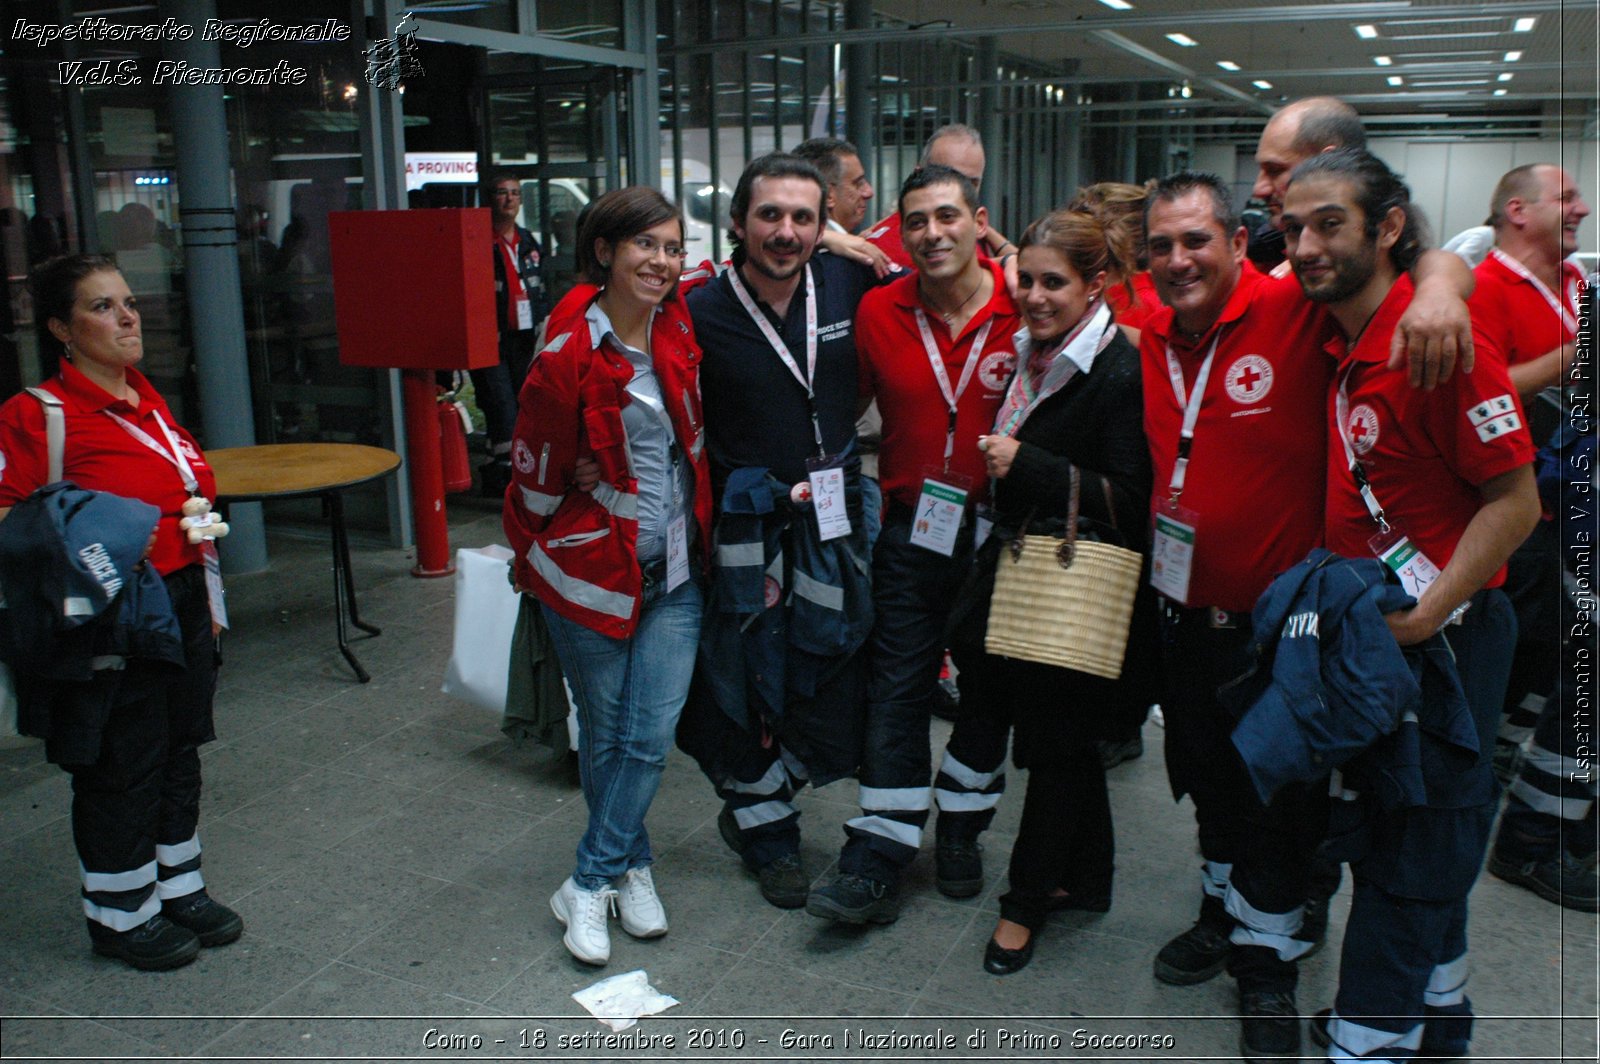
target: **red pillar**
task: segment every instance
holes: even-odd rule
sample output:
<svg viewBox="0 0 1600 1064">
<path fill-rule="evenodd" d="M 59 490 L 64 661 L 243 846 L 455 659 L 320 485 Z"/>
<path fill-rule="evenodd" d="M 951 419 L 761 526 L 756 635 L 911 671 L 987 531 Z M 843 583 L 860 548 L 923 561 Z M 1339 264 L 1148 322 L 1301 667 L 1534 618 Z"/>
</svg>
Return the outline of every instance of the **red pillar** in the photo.
<svg viewBox="0 0 1600 1064">
<path fill-rule="evenodd" d="M 403 369 L 402 374 L 402 391 L 405 413 L 410 487 L 417 544 L 417 563 L 411 572 L 418 577 L 440 577 L 454 573 L 450 551 L 445 507 L 439 425 L 436 407 L 436 392 L 433 370 Z"/>
</svg>

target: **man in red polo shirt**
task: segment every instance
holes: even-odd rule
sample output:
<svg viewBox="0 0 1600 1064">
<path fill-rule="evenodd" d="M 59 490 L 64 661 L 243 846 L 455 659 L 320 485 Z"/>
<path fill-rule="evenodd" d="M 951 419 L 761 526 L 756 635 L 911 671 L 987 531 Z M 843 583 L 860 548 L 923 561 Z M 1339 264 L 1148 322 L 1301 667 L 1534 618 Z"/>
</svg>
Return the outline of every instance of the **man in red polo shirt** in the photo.
<svg viewBox="0 0 1600 1064">
<path fill-rule="evenodd" d="M 1326 546 L 1337 555 L 1382 558 L 1416 599 L 1416 605 L 1386 617 L 1398 644 L 1411 647 L 1444 632 L 1478 731 L 1480 756 L 1476 769 L 1452 776 L 1432 770 L 1427 806 L 1406 810 L 1402 845 L 1377 830 L 1370 855 L 1354 865 L 1355 893 L 1342 956 L 1339 994 L 1327 1029 L 1335 1059 L 1393 1059 L 1466 1053 L 1472 1015 L 1466 996 L 1466 897 L 1481 865 L 1497 795 L 1488 764 L 1515 637 L 1515 617 L 1500 586 L 1506 561 L 1538 519 L 1539 505 L 1531 467 L 1533 449 L 1500 352 L 1475 321 L 1478 368 L 1428 393 L 1410 388 L 1403 376 L 1388 367 L 1390 338 L 1414 293 L 1405 273 L 1421 251 L 1419 229 L 1405 184 L 1380 160 L 1365 151 L 1346 149 L 1309 159 L 1295 169 L 1283 201 L 1288 257 L 1306 296 L 1327 308 L 1341 332 L 1327 346 L 1339 366 L 1327 405 L 1330 429 L 1326 508 Z M 1447 778 L 1458 793 L 1436 794 Z"/>
<path fill-rule="evenodd" d="M 1322 541 L 1326 450 L 1322 411 L 1333 368 L 1320 349 L 1335 328 L 1323 311 L 1307 301 L 1292 281 L 1266 278 L 1245 263 L 1246 234 L 1231 203 L 1230 188 L 1212 174 L 1182 173 L 1159 181 L 1146 204 L 1146 227 L 1150 272 L 1165 307 L 1147 322 L 1141 340 L 1147 433 L 1155 477 L 1152 583 L 1164 598 L 1166 760 L 1174 797 L 1193 797 L 1203 863 L 1200 920 L 1161 949 L 1154 963 L 1156 978 L 1178 985 L 1204 982 L 1228 968 L 1240 984 L 1244 1054 L 1250 1059 L 1294 1053 L 1300 1043 L 1294 996 L 1298 959 L 1317 946 L 1313 936 L 1301 937 L 1309 858 L 1320 838 L 1309 788 L 1285 793 L 1263 808 L 1229 739 L 1233 720 L 1214 692 L 1249 667 L 1249 612 L 1268 583 Z M 1463 311 L 1453 288 L 1457 261 L 1422 282 L 1437 308 L 1451 304 Z M 1413 346 L 1446 347 L 1417 332 Z M 1448 328 L 1452 347 L 1465 314 Z"/>
<path fill-rule="evenodd" d="M 936 130 L 926 142 L 918 164 L 918 168 L 934 165 L 950 168 L 965 176 L 971 183 L 975 191 L 981 193 L 986 161 L 981 135 L 972 126 L 953 122 Z M 909 269 L 914 266 L 914 258 L 902 234 L 902 212 L 897 210 L 868 228 L 862 235 L 871 243 L 878 247 L 897 265 Z M 980 257 L 1010 260 L 1018 249 L 998 230 L 988 227 L 978 241 L 977 250 Z M 1014 291 L 1014 271 L 1010 278 L 1009 290 Z"/>
<path fill-rule="evenodd" d="M 1470 305 L 1474 323 L 1494 339 L 1506 358 L 1513 386 L 1523 401 L 1535 445 L 1546 441 L 1560 420 L 1562 385 L 1574 359 L 1582 273 L 1568 258 L 1577 248 L 1577 229 L 1590 210 L 1569 174 L 1554 164 L 1528 164 L 1503 174 L 1491 197 L 1489 224 L 1494 228 L 1495 246 L 1474 272 L 1477 283 Z M 1513 557 L 1506 589 L 1518 611 L 1519 639 L 1500 736 L 1497 763 L 1507 767 L 1515 763 L 1516 751 L 1530 736 L 1556 678 L 1560 624 L 1556 608 L 1561 596 L 1561 566 L 1554 521 L 1544 521 Z"/>
<path fill-rule="evenodd" d="M 884 417 L 879 470 L 889 507 L 873 558 L 875 623 L 871 643 L 866 740 L 859 775 L 861 816 L 848 821 L 837 877 L 811 893 L 806 909 L 814 915 L 849 923 L 888 923 L 899 915 L 899 873 L 915 858 L 929 811 L 929 723 L 949 610 L 973 559 L 974 506 L 986 484 L 984 459 L 971 442 L 990 430 L 1016 361 L 1013 340 L 1020 318 L 997 263 L 978 259 L 974 248 L 986 233 L 986 214 L 969 179 L 955 170 L 931 164 L 914 171 L 901 190 L 902 230 L 918 272 L 866 293 L 855 318 L 862 401 L 875 397 Z M 992 819 L 1003 781 L 1007 724 L 968 714 L 958 721 L 933 791 L 939 801 L 938 889 L 957 898 L 976 894 L 984 883 L 976 838 Z"/>
<path fill-rule="evenodd" d="M 1600 886 L 1593 864 L 1569 857 L 1562 836 L 1562 820 L 1581 821 L 1587 816 L 1593 789 L 1583 787 L 1570 755 L 1585 744 L 1581 723 L 1549 696 L 1557 686 L 1561 639 L 1562 564 L 1556 516 L 1541 521 L 1511 559 L 1504 588 L 1517 612 L 1518 637 L 1496 750 L 1496 764 L 1508 777 L 1526 741 L 1528 751 L 1517 769 L 1489 868 L 1492 873 L 1572 908 L 1593 912 L 1600 903 Z M 1577 230 L 1589 211 L 1570 174 L 1554 164 L 1528 164 L 1509 171 L 1499 180 L 1491 199 L 1489 223 L 1494 228 L 1495 246 L 1475 271 L 1477 287 L 1470 303 L 1474 321 L 1506 354 L 1511 382 L 1526 406 L 1533 441 L 1548 440 L 1563 411 L 1561 386 L 1571 378 L 1584 278 L 1568 257 L 1577 249 Z"/>
<path fill-rule="evenodd" d="M 1569 173 L 1554 164 L 1530 164 L 1508 171 L 1500 180 L 1492 196 L 1489 223 L 1495 230 L 1495 247 L 1475 271 L 1477 285 L 1470 303 L 1473 320 L 1498 342 L 1509 364 L 1511 382 L 1526 401 L 1544 388 L 1561 384 L 1573 357 L 1583 273 L 1567 258 L 1578 249 L 1577 227 L 1590 211 Z"/>
</svg>

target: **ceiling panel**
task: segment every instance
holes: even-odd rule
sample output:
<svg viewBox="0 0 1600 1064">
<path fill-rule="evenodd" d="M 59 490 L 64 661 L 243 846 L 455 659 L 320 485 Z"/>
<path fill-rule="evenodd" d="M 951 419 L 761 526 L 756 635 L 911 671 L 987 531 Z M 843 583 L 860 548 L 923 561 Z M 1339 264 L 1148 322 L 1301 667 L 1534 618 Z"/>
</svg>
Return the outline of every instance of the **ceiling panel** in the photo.
<svg viewBox="0 0 1600 1064">
<path fill-rule="evenodd" d="M 1288 99 L 1329 92 L 1348 98 L 1372 119 L 1414 123 L 1425 117 L 1436 131 L 1480 132 L 1489 120 L 1541 118 L 1548 132 L 1593 129 L 1597 90 L 1597 3 L 1517 0 L 1500 3 L 1467 3 L 1460 0 L 1415 0 L 1393 3 L 1273 3 L 1260 0 L 1131 0 L 1131 9 L 1120 12 L 1094 0 L 876 0 L 875 10 L 902 28 L 967 37 L 997 34 L 1001 52 L 1103 82 L 1152 77 L 1191 81 L 1190 101 L 1178 104 L 1196 115 L 1232 113 L 1257 117 Z M 1186 47 L 1167 38 L 1172 31 L 1186 34 L 1197 43 Z M 1532 19 L 1531 29 L 1518 31 L 1520 19 Z M 1223 61 L 1239 65 L 1236 72 L 1218 66 Z"/>
</svg>

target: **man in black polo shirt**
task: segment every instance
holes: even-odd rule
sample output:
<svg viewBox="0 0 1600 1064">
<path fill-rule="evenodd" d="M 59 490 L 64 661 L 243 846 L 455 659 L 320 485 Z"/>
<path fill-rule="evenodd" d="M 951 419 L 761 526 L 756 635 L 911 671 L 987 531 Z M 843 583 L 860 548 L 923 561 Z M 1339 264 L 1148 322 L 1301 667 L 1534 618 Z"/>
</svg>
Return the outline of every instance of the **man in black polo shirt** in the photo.
<svg viewBox="0 0 1600 1064">
<path fill-rule="evenodd" d="M 871 269 L 832 254 L 813 255 L 826 218 L 824 181 L 813 165 L 793 155 L 774 153 L 754 160 L 740 178 L 730 206 L 735 249 L 731 267 L 685 296 L 704 357 L 699 375 L 718 512 L 712 591 L 705 620 L 700 669 L 679 729 L 679 744 L 698 760 L 726 802 L 718 823 L 724 838 L 759 877 L 764 898 L 782 908 L 803 906 L 810 882 L 799 861 L 798 813 L 790 799 L 808 779 L 820 784 L 852 774 L 857 768 L 864 715 L 864 643 L 871 624 L 869 558 L 860 504 L 859 459 L 853 454 L 858 384 L 853 319 L 860 296 L 877 282 Z M 826 516 L 843 510 L 849 527 Z"/>
</svg>

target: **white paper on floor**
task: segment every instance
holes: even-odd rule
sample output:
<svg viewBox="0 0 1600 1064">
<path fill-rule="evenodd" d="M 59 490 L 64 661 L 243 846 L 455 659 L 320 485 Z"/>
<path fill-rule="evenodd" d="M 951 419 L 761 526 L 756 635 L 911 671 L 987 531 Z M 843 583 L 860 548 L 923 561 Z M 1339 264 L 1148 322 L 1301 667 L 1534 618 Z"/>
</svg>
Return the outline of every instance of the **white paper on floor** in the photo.
<svg viewBox="0 0 1600 1064">
<path fill-rule="evenodd" d="M 580 1004 L 602 1023 L 619 1032 L 635 1025 L 639 1017 L 658 1014 L 681 1003 L 675 999 L 658 992 L 648 981 L 647 973 L 642 969 L 607 978 L 571 995 Z"/>
</svg>

